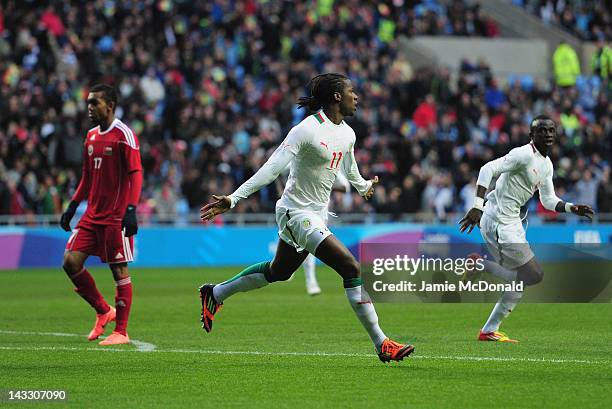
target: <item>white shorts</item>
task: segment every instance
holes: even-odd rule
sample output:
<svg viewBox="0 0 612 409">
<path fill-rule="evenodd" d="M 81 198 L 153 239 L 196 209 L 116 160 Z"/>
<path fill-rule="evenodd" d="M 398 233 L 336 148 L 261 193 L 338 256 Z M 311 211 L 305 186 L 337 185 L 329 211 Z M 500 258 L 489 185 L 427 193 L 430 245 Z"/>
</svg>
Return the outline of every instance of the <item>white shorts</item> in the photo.
<svg viewBox="0 0 612 409">
<path fill-rule="evenodd" d="M 508 269 L 513 270 L 525 264 L 532 259 L 534 255 L 527 241 L 524 229 L 520 221 L 510 224 L 505 224 L 499 223 L 496 219 L 485 212 L 482 216 L 480 224 L 481 233 L 487 244 L 489 251 L 500 265 Z"/>
<path fill-rule="evenodd" d="M 314 254 L 320 243 L 332 233 L 327 226 L 327 209 L 323 212 L 318 213 L 306 210 L 296 209 L 290 209 L 280 206 L 276 206 L 276 221 L 279 228 L 279 237 L 288 244 L 296 248 L 298 252 L 308 251 L 309 253 Z"/>
</svg>

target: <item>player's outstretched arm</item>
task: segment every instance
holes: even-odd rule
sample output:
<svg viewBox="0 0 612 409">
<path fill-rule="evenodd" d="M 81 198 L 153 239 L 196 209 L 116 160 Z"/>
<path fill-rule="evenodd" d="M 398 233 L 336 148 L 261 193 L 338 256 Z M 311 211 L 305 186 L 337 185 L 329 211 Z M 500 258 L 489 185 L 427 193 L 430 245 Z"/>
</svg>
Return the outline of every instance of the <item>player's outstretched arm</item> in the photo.
<svg viewBox="0 0 612 409">
<path fill-rule="evenodd" d="M 213 201 L 203 206 L 200 210 L 200 217 L 203 222 L 211 220 L 216 216 L 226 212 L 235 206 L 239 200 L 244 199 L 274 181 L 287 166 L 295 154 L 285 143 L 277 149 L 263 166 L 250 178 L 245 182 L 229 196 L 218 195 L 213 195 Z"/>
<path fill-rule="evenodd" d="M 203 222 L 210 221 L 216 216 L 223 213 L 227 212 L 231 207 L 231 200 L 229 196 L 221 196 L 213 195 L 213 201 L 203 206 L 200 210 L 200 217 Z"/>
<path fill-rule="evenodd" d="M 546 209 L 561 212 L 572 213 L 592 220 L 592 216 L 594 215 L 594 211 L 590 205 L 574 204 L 569 202 L 565 202 L 556 196 L 554 189 L 552 174 L 552 170 L 551 168 L 549 176 L 544 184 L 540 188 L 540 200 L 542 204 Z"/>
<path fill-rule="evenodd" d="M 308 136 L 300 129 L 294 126 L 283 142 L 274 152 L 261 168 L 257 172 L 230 195 L 228 197 L 230 201 L 230 208 L 232 208 L 237 204 L 239 200 L 245 199 L 265 186 L 266 186 L 276 179 L 297 155 L 304 140 Z"/>
</svg>

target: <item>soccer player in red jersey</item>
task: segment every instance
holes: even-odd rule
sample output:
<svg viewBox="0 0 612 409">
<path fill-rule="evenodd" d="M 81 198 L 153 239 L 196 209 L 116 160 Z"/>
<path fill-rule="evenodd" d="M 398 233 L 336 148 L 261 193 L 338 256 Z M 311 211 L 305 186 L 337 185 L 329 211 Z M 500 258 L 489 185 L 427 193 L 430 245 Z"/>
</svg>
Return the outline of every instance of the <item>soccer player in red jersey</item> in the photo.
<svg viewBox="0 0 612 409">
<path fill-rule="evenodd" d="M 85 139 L 81 180 L 66 211 L 62 215 L 60 225 L 65 231 L 71 231 L 70 222 L 80 202 L 87 198 L 88 208 L 69 238 L 64 255 L 63 268 L 76 287 L 75 291 L 95 309 L 97 314 L 95 325 L 88 337 L 91 342 L 104 333 L 106 324 L 116 320 L 116 329 L 99 345 L 113 345 L 130 343 L 127 331 L 128 318 L 132 301 L 132 286 L 127 263 L 133 261 L 133 237 L 137 232 L 136 206 L 139 200 L 143 178 L 138 139 L 132 130 L 114 115 L 117 104 L 117 95 L 113 87 L 100 84 L 92 87 L 87 97 L 88 117 L 95 127 L 89 130 Z M 98 290 L 93 278 L 83 265 L 89 255 L 98 255 L 103 263 L 108 263 L 116 283 L 115 309 L 108 304 Z"/>
</svg>

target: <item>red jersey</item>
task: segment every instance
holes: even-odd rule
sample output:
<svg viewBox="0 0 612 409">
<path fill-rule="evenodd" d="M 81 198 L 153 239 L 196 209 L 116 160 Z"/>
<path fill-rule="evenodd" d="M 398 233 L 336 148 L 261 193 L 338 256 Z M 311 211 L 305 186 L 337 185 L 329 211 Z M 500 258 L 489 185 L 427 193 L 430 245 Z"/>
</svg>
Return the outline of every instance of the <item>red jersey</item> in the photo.
<svg viewBox="0 0 612 409">
<path fill-rule="evenodd" d="M 130 194 L 130 180 L 128 176 L 131 172 L 142 170 L 138 139 L 132 130 L 119 119 L 114 119 L 107 131 L 100 131 L 99 126 L 88 131 L 84 144 L 82 180 L 73 200 L 80 201 L 79 194 L 82 184 L 85 189 L 83 193 L 87 193 L 88 204 L 87 209 L 81 220 L 103 225 L 120 225 L 126 209 L 129 204 L 137 205 L 137 203 L 129 203 Z"/>
</svg>

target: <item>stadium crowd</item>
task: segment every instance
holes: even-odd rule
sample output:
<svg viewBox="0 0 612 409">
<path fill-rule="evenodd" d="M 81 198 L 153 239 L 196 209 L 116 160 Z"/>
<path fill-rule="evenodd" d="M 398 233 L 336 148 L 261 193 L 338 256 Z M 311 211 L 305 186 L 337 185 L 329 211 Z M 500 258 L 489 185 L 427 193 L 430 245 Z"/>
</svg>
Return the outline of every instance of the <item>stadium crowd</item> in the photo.
<svg viewBox="0 0 612 409">
<path fill-rule="evenodd" d="M 570 32 L 583 40 L 590 41 L 595 41 L 601 39 L 609 41 L 612 39 L 612 19 L 611 10 L 609 2 L 594 0 L 513 0 L 514 4 L 525 8 L 533 14 L 539 17 L 547 24 L 555 24 Z"/>
<path fill-rule="evenodd" d="M 432 213 L 440 220 L 470 207 L 479 166 L 527 141 L 529 119 L 542 112 L 551 115 L 560 125 L 560 138 L 552 154 L 557 192 L 564 199 L 592 205 L 601 212 L 612 212 L 609 159 L 611 155 L 612 113 L 605 85 L 586 77 L 573 87 L 537 84 L 520 77 L 503 87 L 485 61 L 464 61 L 455 77 L 446 67 L 415 70 L 397 50 L 397 38 L 401 35 L 429 34 L 498 36 L 497 25 L 476 6 L 453 0 L 448 7 L 437 1 L 395 1 L 383 3 L 327 0 L 300 2 L 269 2 L 217 0 L 208 2 L 135 0 L 128 2 L 102 0 L 67 2 L 41 9 L 32 2 L 9 1 L 0 6 L 0 214 L 58 214 L 78 185 L 83 137 L 89 127 L 84 100 L 89 86 L 95 82 L 113 83 L 121 93 L 117 113 L 140 137 L 145 183 L 138 211 L 144 216 L 156 213 L 170 216 L 195 211 L 214 193 L 229 193 L 256 171 L 287 132 L 305 114 L 294 105 L 310 78 L 321 71 L 346 72 L 362 97 L 357 115 L 348 121 L 357 133 L 357 158 L 364 176 L 379 175 L 382 183 L 371 203 L 355 194 L 334 193 L 332 206 L 337 212 Z M 274 184 L 242 203 L 237 212 L 266 212 L 272 209 L 279 192 Z M 550 217 L 533 201 L 533 209 Z"/>
</svg>

